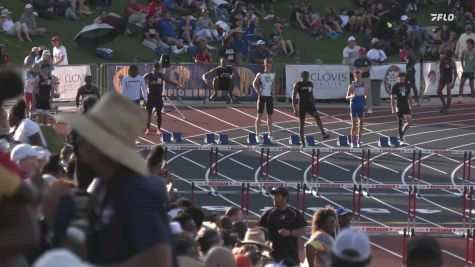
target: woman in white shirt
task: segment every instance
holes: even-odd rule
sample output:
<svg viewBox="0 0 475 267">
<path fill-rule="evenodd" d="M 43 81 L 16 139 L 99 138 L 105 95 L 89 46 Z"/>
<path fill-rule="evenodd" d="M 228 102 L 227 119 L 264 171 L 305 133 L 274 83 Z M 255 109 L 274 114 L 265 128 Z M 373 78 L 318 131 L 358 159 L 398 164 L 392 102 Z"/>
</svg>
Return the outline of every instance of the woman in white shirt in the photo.
<svg viewBox="0 0 475 267">
<path fill-rule="evenodd" d="M 8 117 L 11 129 L 12 129 L 11 133 L 13 140 L 20 143 L 24 143 L 29 144 L 33 146 L 40 146 L 45 147 L 47 146 L 46 141 L 38 124 L 35 122 L 27 118 L 25 112 L 26 108 L 26 104 L 23 99 L 19 99 L 16 103 L 10 110 Z"/>
<path fill-rule="evenodd" d="M 8 34 L 13 36 L 17 35 L 18 39 L 23 42 L 22 33 L 23 33 L 28 41 L 32 42 L 31 38 L 30 37 L 27 25 L 24 23 L 20 23 L 19 21 L 15 22 L 14 23 L 10 15 L 11 14 L 13 13 L 7 9 L 3 9 L 0 14 L 0 20 L 2 31 L 6 32 Z"/>
</svg>

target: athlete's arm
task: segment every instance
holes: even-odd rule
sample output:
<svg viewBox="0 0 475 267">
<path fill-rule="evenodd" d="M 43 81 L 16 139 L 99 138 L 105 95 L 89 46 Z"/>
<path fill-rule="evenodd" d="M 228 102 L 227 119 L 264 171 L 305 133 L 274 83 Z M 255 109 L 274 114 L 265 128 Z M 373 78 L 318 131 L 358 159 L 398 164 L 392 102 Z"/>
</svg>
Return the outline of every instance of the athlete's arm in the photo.
<svg viewBox="0 0 475 267">
<path fill-rule="evenodd" d="M 465 51 L 463 51 L 461 57 L 461 64 L 463 70 L 465 67 L 464 57 Z"/>
<path fill-rule="evenodd" d="M 396 96 L 397 95 L 393 94 L 391 96 L 391 111 L 393 115 L 395 112 L 396 100 Z"/>
<path fill-rule="evenodd" d="M 412 110 L 412 101 L 411 92 L 409 89 L 408 94 L 408 101 L 409 109 Z"/>
<path fill-rule="evenodd" d="M 453 67 L 453 81 L 452 86 L 454 85 L 457 78 L 457 70 L 455 62 L 454 63 L 453 59 L 451 63 Z"/>
<path fill-rule="evenodd" d="M 346 97 L 346 100 L 350 100 L 353 99 L 354 95 L 354 88 L 352 84 L 350 85 L 349 85 Z"/>
<path fill-rule="evenodd" d="M 306 257 L 308 264 L 309 267 L 315 267 L 315 256 L 312 248 L 308 243 L 305 247 L 306 255 Z"/>
<path fill-rule="evenodd" d="M 79 102 L 81 94 L 81 87 L 80 87 L 77 92 L 76 99 L 76 107 L 79 107 Z"/>
<path fill-rule="evenodd" d="M 208 83 L 209 82 L 206 77 L 209 75 L 213 74 L 213 76 L 216 75 L 216 69 L 218 68 L 214 68 L 202 75 L 202 80 L 206 83 Z"/>
<path fill-rule="evenodd" d="M 146 87 L 145 81 L 143 78 L 141 81 L 140 79 L 141 87 L 140 85 L 142 93 L 145 103 L 148 99 L 148 93 Z"/>
<path fill-rule="evenodd" d="M 255 77 L 254 81 L 253 82 L 253 88 L 257 95 L 260 95 L 259 89 L 260 87 L 259 82 L 261 74 L 262 73 L 258 73 Z"/>
<path fill-rule="evenodd" d="M 307 230 L 307 226 L 304 226 L 296 229 L 292 229 L 290 233 L 290 236 L 297 237 L 303 236 L 306 232 Z"/>
<path fill-rule="evenodd" d="M 295 116 L 299 115 L 298 114 L 297 104 L 295 100 L 296 100 L 297 90 L 298 92 L 297 86 L 297 82 L 294 86 L 293 90 L 292 99 L 292 104 Z"/>
</svg>

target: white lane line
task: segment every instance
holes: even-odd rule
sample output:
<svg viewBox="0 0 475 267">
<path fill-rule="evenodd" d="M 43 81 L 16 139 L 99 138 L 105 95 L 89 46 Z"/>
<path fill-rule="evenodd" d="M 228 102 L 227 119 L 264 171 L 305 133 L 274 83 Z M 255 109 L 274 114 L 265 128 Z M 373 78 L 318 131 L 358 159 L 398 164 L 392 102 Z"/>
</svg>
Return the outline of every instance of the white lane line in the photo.
<svg viewBox="0 0 475 267">
<path fill-rule="evenodd" d="M 188 106 L 186 107 L 195 111 L 205 115 L 219 121 L 231 126 L 237 128 L 241 129 L 241 127 L 237 125 L 231 123 L 227 121 L 217 117 L 209 113 L 195 108 L 190 106 Z"/>
<path fill-rule="evenodd" d="M 403 257 L 403 256 L 390 250 L 379 245 L 375 243 L 371 242 L 369 243 L 374 246 L 375 246 L 375 247 L 380 249 L 397 257 L 402 259 Z"/>
<path fill-rule="evenodd" d="M 279 159 L 275 160 L 287 166 L 297 170 L 299 171 L 303 170 L 302 169 L 298 167 L 288 163 L 282 160 Z"/>
<path fill-rule="evenodd" d="M 350 170 L 346 168 L 345 168 L 333 163 L 326 160 L 324 161 L 322 161 L 332 166 L 340 169 L 347 172 L 350 172 Z"/>
<path fill-rule="evenodd" d="M 182 158 L 200 167 L 204 169 L 205 169 L 207 168 L 203 165 L 199 163 L 188 158 L 189 157 L 182 156 Z"/>
<path fill-rule="evenodd" d="M 238 164 L 251 170 L 254 170 L 254 167 L 252 167 L 246 164 L 234 159 L 235 158 L 229 158 L 229 160 L 234 162 Z"/>
</svg>

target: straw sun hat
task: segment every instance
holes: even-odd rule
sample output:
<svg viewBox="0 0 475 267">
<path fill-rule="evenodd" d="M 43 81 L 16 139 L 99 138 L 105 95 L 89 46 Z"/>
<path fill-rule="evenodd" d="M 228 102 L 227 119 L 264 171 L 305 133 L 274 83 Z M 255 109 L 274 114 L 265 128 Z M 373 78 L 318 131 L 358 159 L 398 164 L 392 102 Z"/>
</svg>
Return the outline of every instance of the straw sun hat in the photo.
<svg viewBox="0 0 475 267">
<path fill-rule="evenodd" d="M 244 240 L 239 244 L 253 244 L 258 245 L 263 247 L 261 248 L 268 250 L 268 251 L 272 251 L 273 249 L 268 245 L 266 243 L 265 233 L 261 229 L 257 228 L 252 228 L 247 230 Z"/>
<path fill-rule="evenodd" d="M 108 93 L 86 114 L 58 114 L 56 118 L 69 124 L 79 135 L 90 143 L 97 149 L 110 158 L 118 162 L 124 166 L 142 175 L 148 175 L 149 173 L 144 160 L 136 151 L 135 146 L 135 139 L 140 133 L 146 122 L 146 115 L 135 104 L 116 93 Z"/>
</svg>

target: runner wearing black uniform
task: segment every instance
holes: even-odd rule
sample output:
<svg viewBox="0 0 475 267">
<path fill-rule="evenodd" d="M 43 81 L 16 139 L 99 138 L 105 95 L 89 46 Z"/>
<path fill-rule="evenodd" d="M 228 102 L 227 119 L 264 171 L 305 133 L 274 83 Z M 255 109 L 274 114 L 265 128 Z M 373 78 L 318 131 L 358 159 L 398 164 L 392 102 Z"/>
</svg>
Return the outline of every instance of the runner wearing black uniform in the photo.
<svg viewBox="0 0 475 267">
<path fill-rule="evenodd" d="M 143 104 L 147 110 L 147 122 L 145 135 L 153 135 L 152 131 L 150 129 L 151 117 L 154 107 L 156 111 L 157 123 L 157 128 L 156 135 L 161 135 L 162 114 L 163 102 L 162 96 L 163 92 L 163 83 L 164 81 L 179 87 L 179 90 L 183 90 L 182 86 L 175 82 L 170 80 L 166 76 L 161 73 L 161 66 L 159 63 L 155 63 L 153 70 L 153 72 L 144 75 L 144 79 L 147 85 L 147 101 Z"/>
<path fill-rule="evenodd" d="M 35 80 L 36 86 L 35 94 L 36 110 L 38 113 L 38 123 L 43 124 L 47 122 L 46 116 L 49 112 L 51 108 L 51 101 L 55 93 L 57 86 L 59 83 L 58 78 L 55 76 L 50 74 L 50 64 L 42 64 L 40 70 L 40 75 L 37 76 Z"/>
<path fill-rule="evenodd" d="M 398 122 L 398 131 L 401 145 L 405 145 L 404 139 L 404 135 L 410 127 L 412 117 L 411 112 L 412 108 L 411 89 L 410 85 L 405 82 L 405 72 L 398 72 L 398 82 L 393 85 L 391 93 L 391 108 L 392 114 L 397 114 Z"/>
<path fill-rule="evenodd" d="M 79 108 L 80 102 L 80 101 L 84 100 L 87 96 L 92 95 L 96 96 L 99 100 L 100 97 L 98 88 L 92 84 L 92 76 L 88 74 L 85 78 L 85 85 L 79 87 L 76 98 L 76 107 Z"/>
<path fill-rule="evenodd" d="M 305 140 L 304 131 L 305 119 L 306 113 L 309 113 L 315 120 L 320 130 L 322 135 L 322 139 L 326 139 L 330 137 L 330 135 L 325 133 L 321 120 L 314 103 L 313 88 L 313 83 L 309 81 L 309 72 L 304 70 L 301 74 L 301 80 L 294 85 L 292 98 L 293 108 L 295 116 L 299 116 L 300 121 L 299 128 L 300 136 L 302 147 L 305 147 Z M 298 109 L 296 99 L 297 94 L 299 95 Z"/>
<path fill-rule="evenodd" d="M 453 53 L 449 50 L 445 50 L 440 61 L 439 72 L 440 76 L 437 93 L 442 103 L 442 107 L 439 112 L 447 115 L 450 107 L 451 101 L 451 89 L 453 88 L 455 81 L 457 77 L 457 71 L 455 63 L 451 57 Z M 447 101 L 446 103 L 445 98 L 442 92 L 445 86 L 447 87 Z"/>
<path fill-rule="evenodd" d="M 202 76 L 202 80 L 207 84 L 209 83 L 208 79 L 206 78 L 208 75 L 212 75 L 216 78 L 213 79 L 213 94 L 210 98 L 211 102 L 212 101 L 216 100 L 217 96 L 218 90 L 223 91 L 228 91 L 228 96 L 227 103 L 239 104 L 239 102 L 232 92 L 234 87 L 235 81 L 238 75 L 234 67 L 228 65 L 228 61 L 225 57 L 221 57 L 220 62 L 220 66 L 217 67 L 209 71 Z"/>
</svg>

